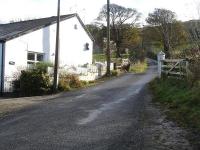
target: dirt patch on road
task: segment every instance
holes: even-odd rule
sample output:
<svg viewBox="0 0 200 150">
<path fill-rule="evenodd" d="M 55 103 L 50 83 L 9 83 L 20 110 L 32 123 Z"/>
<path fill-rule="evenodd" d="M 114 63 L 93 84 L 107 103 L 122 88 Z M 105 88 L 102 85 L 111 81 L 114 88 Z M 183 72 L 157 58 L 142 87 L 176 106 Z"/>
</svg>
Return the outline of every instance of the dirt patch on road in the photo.
<svg viewBox="0 0 200 150">
<path fill-rule="evenodd" d="M 1 117 L 9 113 L 20 110 L 21 109 L 32 105 L 36 103 L 37 102 L 26 100 L 20 99 L 22 100 L 18 100 L 12 99 L 14 100 L 4 100 L 2 101 L 1 99 L 0 104 L 0 117 Z"/>
<path fill-rule="evenodd" d="M 4 99 L 0 99 L 0 117 L 5 116 L 7 114 L 18 111 L 27 107 L 29 107 L 42 102 L 57 98 L 63 96 L 63 93 L 59 93 L 54 95 L 40 96 L 28 97 L 14 98 Z"/>
</svg>

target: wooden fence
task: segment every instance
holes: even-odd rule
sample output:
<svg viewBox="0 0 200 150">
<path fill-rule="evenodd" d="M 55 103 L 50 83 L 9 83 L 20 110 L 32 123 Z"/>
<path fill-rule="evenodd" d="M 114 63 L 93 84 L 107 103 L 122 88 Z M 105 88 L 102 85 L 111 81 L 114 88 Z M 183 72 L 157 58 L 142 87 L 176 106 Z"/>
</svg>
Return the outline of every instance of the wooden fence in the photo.
<svg viewBox="0 0 200 150">
<path fill-rule="evenodd" d="M 165 59 L 158 62 L 158 68 L 160 78 L 161 76 L 162 75 L 171 76 L 180 78 L 187 77 L 188 77 L 190 71 L 189 70 L 189 62 L 187 60 L 183 59 Z"/>
</svg>

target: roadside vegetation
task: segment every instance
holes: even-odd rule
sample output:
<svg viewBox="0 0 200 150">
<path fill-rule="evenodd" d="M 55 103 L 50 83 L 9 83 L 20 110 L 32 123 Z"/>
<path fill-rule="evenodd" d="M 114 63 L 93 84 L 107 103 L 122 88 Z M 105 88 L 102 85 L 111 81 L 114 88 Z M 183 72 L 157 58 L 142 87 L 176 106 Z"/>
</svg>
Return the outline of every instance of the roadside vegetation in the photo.
<svg viewBox="0 0 200 150">
<path fill-rule="evenodd" d="M 16 79 L 13 83 L 15 96 L 34 96 L 51 94 L 53 89 L 52 80 L 53 79 L 51 75 L 47 72 L 48 67 L 52 67 L 52 64 L 45 62 L 41 62 L 37 64 L 32 68 L 30 68 L 26 70 L 21 71 L 21 72 L 17 77 L 16 75 Z M 93 85 L 94 83 L 93 81 L 89 82 L 85 81 L 81 81 L 78 76 L 74 74 L 69 74 L 67 73 L 63 74 L 63 73 L 59 75 L 59 77 L 58 92 L 74 90 L 75 89 L 81 88 Z"/>
<path fill-rule="evenodd" d="M 71 91 L 71 90 L 83 88 L 88 87 L 94 85 L 95 85 L 95 81 L 83 81 L 79 79 L 78 75 L 73 74 L 69 74 L 65 73 L 67 74 L 61 74 L 59 79 L 58 90 L 59 91 Z"/>
<path fill-rule="evenodd" d="M 169 117 L 169 118 L 173 119 L 181 125 L 199 130 L 200 132 L 200 66 L 199 68 L 200 62 L 200 57 L 199 48 L 193 48 L 184 51 L 179 55 L 183 57 L 183 58 L 187 58 L 189 62 L 188 70 L 189 72 L 187 76 L 185 77 L 179 78 L 171 76 L 165 76 L 163 75 L 161 79 L 156 79 L 150 83 L 150 87 L 152 91 L 153 95 L 153 99 L 155 102 L 159 102 L 162 106 L 166 107 L 169 111 L 167 113 Z M 175 55 L 170 55 L 173 56 Z"/>
<path fill-rule="evenodd" d="M 52 93 L 53 85 L 52 81 L 53 77 L 48 73 L 47 69 L 48 67 L 52 67 L 52 64 L 45 62 L 40 62 L 33 67 L 26 70 L 22 70 L 20 74 L 16 76 L 16 80 L 13 82 L 14 88 L 14 96 L 18 97 L 31 96 L 47 95 Z M 72 74 L 66 73 L 68 72 L 64 72 L 59 75 L 59 77 L 58 92 L 69 91 L 77 89 L 84 88 L 95 85 L 100 81 L 108 79 L 109 78 L 103 77 L 96 81 L 83 81 L 79 79 L 78 75 Z M 111 73 L 111 77 L 115 77 L 120 75 L 121 72 L 118 70 L 112 70 Z"/>
<path fill-rule="evenodd" d="M 198 129 L 200 132 L 200 84 L 196 84 L 195 86 L 190 86 L 187 81 L 184 81 L 172 78 L 167 78 L 163 79 L 156 79 L 150 83 L 150 87 L 152 91 L 154 96 L 153 100 L 155 101 L 153 102 L 158 102 L 168 109 L 169 110 L 167 113 L 170 118 L 175 120 L 180 124 L 184 126 Z"/>
<path fill-rule="evenodd" d="M 142 73 L 146 72 L 146 71 L 148 67 L 146 59 L 142 60 L 140 60 L 137 58 L 135 58 L 134 61 L 130 61 L 129 64 L 130 62 L 130 67 L 126 68 L 128 69 L 123 68 L 115 70 L 114 69 L 111 73 L 112 77 L 114 72 L 114 76 L 117 72 L 117 74 L 121 74 L 119 73 L 124 71 L 124 70 L 135 73 Z M 117 59 L 116 54 L 112 54 L 111 57 L 111 61 L 117 65 L 117 66 L 121 66 L 123 65 L 122 62 L 123 59 L 127 59 L 130 60 L 133 55 L 126 54 L 122 54 L 121 57 L 122 58 L 118 58 Z M 104 54 L 94 54 L 93 59 L 94 61 L 99 62 L 106 62 L 106 55 Z"/>
<path fill-rule="evenodd" d="M 130 68 L 130 72 L 137 73 L 145 73 L 148 67 L 147 62 L 146 60 L 142 62 L 140 61 L 132 64 Z"/>
<path fill-rule="evenodd" d="M 102 53 L 98 54 L 93 54 L 93 60 L 97 62 L 105 62 L 106 60 L 106 55 Z M 117 58 L 115 53 L 114 52 L 111 56 L 111 61 L 117 61 Z M 121 57 L 121 59 L 125 59 L 129 58 L 129 54 L 122 54 Z"/>
</svg>

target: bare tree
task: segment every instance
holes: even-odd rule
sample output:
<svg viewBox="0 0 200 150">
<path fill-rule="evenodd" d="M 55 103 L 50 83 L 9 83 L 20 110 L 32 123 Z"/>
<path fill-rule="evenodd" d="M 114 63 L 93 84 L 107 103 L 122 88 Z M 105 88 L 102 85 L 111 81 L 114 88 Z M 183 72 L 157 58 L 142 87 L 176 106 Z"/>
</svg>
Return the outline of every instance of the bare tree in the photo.
<svg viewBox="0 0 200 150">
<path fill-rule="evenodd" d="M 169 52 L 171 48 L 171 41 L 170 41 L 173 29 L 172 31 L 172 27 L 175 22 L 176 24 L 176 17 L 175 13 L 169 10 L 165 9 L 160 9 L 156 8 L 153 13 L 149 13 L 149 15 L 147 19 L 146 18 L 147 23 L 148 23 L 153 26 L 156 26 L 156 29 L 158 29 L 162 37 L 163 42 L 164 50 L 165 51 L 167 56 L 170 56 L 170 54 Z"/>
<path fill-rule="evenodd" d="M 111 28 L 113 37 L 111 37 L 116 44 L 117 50 L 117 56 L 120 57 L 120 45 L 121 41 L 120 37 L 122 25 L 128 23 L 133 25 L 137 22 L 140 17 L 140 13 L 138 13 L 136 9 L 132 8 L 126 8 L 122 6 L 120 6 L 116 4 L 111 4 L 110 7 L 111 26 Z M 106 13 L 107 9 L 106 5 L 104 5 L 97 19 L 97 20 L 102 21 L 106 21 Z"/>
</svg>

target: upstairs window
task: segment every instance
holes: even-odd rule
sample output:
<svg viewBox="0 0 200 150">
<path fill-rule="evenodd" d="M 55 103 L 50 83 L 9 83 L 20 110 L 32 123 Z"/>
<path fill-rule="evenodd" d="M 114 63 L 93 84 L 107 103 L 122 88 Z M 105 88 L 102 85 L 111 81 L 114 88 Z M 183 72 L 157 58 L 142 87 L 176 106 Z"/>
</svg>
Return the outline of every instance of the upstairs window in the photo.
<svg viewBox="0 0 200 150">
<path fill-rule="evenodd" d="M 84 50 L 89 50 L 89 43 L 86 43 L 85 46 Z"/>
<path fill-rule="evenodd" d="M 77 24 L 75 24 L 74 27 L 75 30 L 79 29 L 78 28 Z"/>
</svg>

